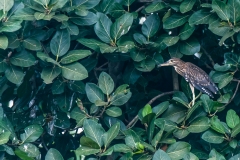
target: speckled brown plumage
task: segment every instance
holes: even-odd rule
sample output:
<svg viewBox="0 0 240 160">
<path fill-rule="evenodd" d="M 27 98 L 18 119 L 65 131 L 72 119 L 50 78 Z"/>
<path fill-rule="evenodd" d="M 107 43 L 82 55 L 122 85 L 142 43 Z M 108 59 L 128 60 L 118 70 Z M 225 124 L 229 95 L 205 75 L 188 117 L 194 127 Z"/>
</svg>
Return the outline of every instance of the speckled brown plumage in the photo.
<svg viewBox="0 0 240 160">
<path fill-rule="evenodd" d="M 184 77 L 186 81 L 190 83 L 193 87 L 210 96 L 213 97 L 213 93 L 216 94 L 218 90 L 217 86 L 214 84 L 206 72 L 197 66 L 189 62 L 185 62 L 177 58 L 173 58 L 167 61 L 167 62 L 160 65 L 158 66 L 173 66 L 178 74 L 179 74 Z"/>
</svg>

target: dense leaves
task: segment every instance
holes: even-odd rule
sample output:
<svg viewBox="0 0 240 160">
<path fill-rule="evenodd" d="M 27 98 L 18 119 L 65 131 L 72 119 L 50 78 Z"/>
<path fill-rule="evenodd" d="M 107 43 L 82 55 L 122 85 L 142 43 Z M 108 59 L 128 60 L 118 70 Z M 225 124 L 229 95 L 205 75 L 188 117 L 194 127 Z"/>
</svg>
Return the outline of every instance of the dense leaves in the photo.
<svg viewBox="0 0 240 160">
<path fill-rule="evenodd" d="M 239 159 L 240 155 L 239 147 L 240 123 L 239 115 L 240 53 L 240 0 L 218 0 L 203 1 L 191 0 L 171 0 L 166 1 L 152 0 L 21 0 L 0 0 L 0 134 L 0 150 L 2 159 L 71 160 L 75 159 L 98 160 L 106 159 L 161 160 L 181 159 L 186 160 L 208 159 L 231 160 Z M 195 85 L 195 99 L 187 81 L 168 67 L 156 67 L 173 57 L 180 58 L 184 61 L 195 64 L 208 74 L 212 82 L 218 87 L 219 91 L 211 97 L 198 91 L 199 83 L 190 82 Z M 197 73 L 191 73 L 198 82 L 205 83 Z M 179 73 L 185 68 L 177 68 Z"/>
</svg>

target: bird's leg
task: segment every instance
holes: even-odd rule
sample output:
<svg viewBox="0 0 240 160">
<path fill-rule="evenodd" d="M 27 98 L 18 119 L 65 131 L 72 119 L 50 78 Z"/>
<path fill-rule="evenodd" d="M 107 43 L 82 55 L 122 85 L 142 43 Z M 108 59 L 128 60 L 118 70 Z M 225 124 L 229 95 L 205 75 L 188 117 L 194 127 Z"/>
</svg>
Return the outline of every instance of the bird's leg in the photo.
<svg viewBox="0 0 240 160">
<path fill-rule="evenodd" d="M 191 102 L 189 103 L 193 105 L 190 106 L 194 106 L 195 102 L 195 98 L 196 100 L 195 96 L 194 87 L 190 84 L 189 83 L 190 87 L 190 88 L 192 92 L 193 98 Z"/>
</svg>

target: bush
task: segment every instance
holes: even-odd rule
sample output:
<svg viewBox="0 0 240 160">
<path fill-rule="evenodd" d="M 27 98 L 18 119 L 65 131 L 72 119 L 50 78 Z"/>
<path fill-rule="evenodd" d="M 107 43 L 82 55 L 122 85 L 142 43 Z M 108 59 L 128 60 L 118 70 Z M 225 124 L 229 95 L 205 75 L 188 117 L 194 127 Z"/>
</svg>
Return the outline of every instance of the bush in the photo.
<svg viewBox="0 0 240 160">
<path fill-rule="evenodd" d="M 1 98 L 0 115 L 0 155 L 6 159 L 47 159 L 67 160 L 80 159 L 92 160 L 101 159 L 167 160 L 174 159 L 194 160 L 201 159 L 234 160 L 240 158 L 239 141 L 240 126 L 239 119 L 239 95 L 240 73 L 238 68 L 240 61 L 239 48 L 240 40 L 240 0 L 221 1 L 173 0 L 160 1 L 156 0 L 0 0 L 0 46 L 1 50 L 0 59 L 0 94 Z M 192 93 L 188 83 L 170 67 L 155 67 L 173 57 L 177 57 L 185 61 L 194 63 L 208 73 L 213 81 L 218 85 L 219 93 L 212 98 L 195 90 L 197 97 L 193 106 L 192 99 Z"/>
</svg>

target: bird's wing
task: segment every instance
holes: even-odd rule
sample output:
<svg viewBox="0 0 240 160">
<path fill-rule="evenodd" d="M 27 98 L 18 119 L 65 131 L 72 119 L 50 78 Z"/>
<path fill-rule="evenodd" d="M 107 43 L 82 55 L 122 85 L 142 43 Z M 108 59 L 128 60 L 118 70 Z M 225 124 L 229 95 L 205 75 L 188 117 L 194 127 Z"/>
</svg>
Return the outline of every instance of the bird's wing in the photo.
<svg viewBox="0 0 240 160">
<path fill-rule="evenodd" d="M 195 65 L 190 63 L 186 63 L 185 65 L 186 65 L 185 79 L 190 83 L 196 88 L 202 91 L 210 96 L 212 96 L 212 94 L 208 92 L 210 92 L 217 93 L 218 89 L 217 87 L 212 81 L 206 73 L 205 71 L 204 71 L 200 68 Z M 200 88 L 202 89 L 199 89 Z"/>
</svg>

